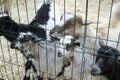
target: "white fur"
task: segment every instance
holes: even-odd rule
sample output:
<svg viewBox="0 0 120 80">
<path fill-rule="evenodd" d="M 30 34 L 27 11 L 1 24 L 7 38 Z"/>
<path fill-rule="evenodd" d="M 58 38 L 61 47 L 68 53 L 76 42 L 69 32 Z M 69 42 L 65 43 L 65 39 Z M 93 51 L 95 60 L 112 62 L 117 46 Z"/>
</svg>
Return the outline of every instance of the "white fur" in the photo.
<svg viewBox="0 0 120 80">
<path fill-rule="evenodd" d="M 78 36 L 79 34 L 79 40 L 81 44 L 81 48 L 85 48 L 85 54 L 88 55 L 87 53 L 94 53 L 97 52 L 93 50 L 95 49 L 96 51 L 99 47 L 99 44 L 96 38 L 98 35 L 104 39 L 106 39 L 106 40 L 103 41 L 107 42 L 107 38 L 108 40 L 112 40 L 110 41 L 108 41 L 108 45 L 113 47 L 116 48 L 118 44 L 118 50 L 120 50 L 120 47 L 118 42 L 120 29 L 120 16 L 119 18 L 120 14 L 120 3 L 116 3 L 118 4 L 115 4 L 115 6 L 113 6 L 112 16 L 111 19 L 109 33 L 108 32 L 109 24 L 109 20 L 107 19 L 100 24 L 99 23 L 98 28 L 94 27 L 93 28 L 93 24 L 86 25 L 86 26 L 82 24 L 76 23 L 75 35 L 77 35 Z M 74 33 L 72 32 L 68 30 L 68 32 L 66 29 L 66 33 L 69 34 Z M 55 24 L 60 27 L 62 26 L 63 27 L 62 25 L 65 24 L 64 22 L 61 26 L 61 24 Z M 89 59 L 88 57 L 88 61 L 91 60 L 93 60 L 93 58 L 91 58 Z M 72 28 L 74 27 L 73 23 L 71 26 L 73 26 Z M 88 64 L 92 64 L 94 63 L 90 63 Z M 78 69 L 76 72 L 79 71 Z M 69 20 L 71 19 L 70 17 Z M 63 18 L 62 20 L 64 21 Z M 85 32 L 86 29 L 86 34 Z M 73 16 L 72 18 L 74 18 Z M 97 36 L 96 34 L 97 32 Z M 77 69 L 76 67 L 75 69 Z M 84 70 L 86 70 L 85 68 Z"/>
<path fill-rule="evenodd" d="M 0 17 L 4 17 L 9 15 L 5 13 L 2 13 L 1 12 Z"/>
<path fill-rule="evenodd" d="M 40 70 L 40 75 L 43 76 L 46 74 L 48 74 L 48 77 L 51 78 L 55 78 L 59 72 L 60 73 L 62 71 L 63 61 L 64 63 L 63 58 L 64 57 L 58 57 L 58 47 L 54 47 L 57 45 L 58 46 L 60 45 L 55 43 L 56 42 L 48 43 L 50 42 L 46 43 L 45 41 L 41 41 L 37 43 L 32 42 L 30 43 L 31 42 L 26 42 L 22 44 L 21 42 L 20 44 L 20 41 L 18 41 L 19 39 L 19 37 L 17 38 L 18 40 L 15 40 L 18 42 L 13 42 L 15 43 L 15 47 L 16 49 L 16 46 L 19 42 L 19 46 L 20 47 L 17 47 L 18 48 L 20 48 L 19 49 L 24 51 L 26 56 L 30 53 L 34 56 L 34 62 L 33 62 L 35 66 L 38 71 L 37 73 L 38 75 Z M 42 45 L 42 46 L 40 45 L 41 43 Z"/>
<path fill-rule="evenodd" d="M 76 23 L 75 30 L 75 35 L 79 36 L 79 40 L 81 44 L 81 48 L 82 47 L 86 48 L 86 53 L 94 53 L 95 51 L 93 49 L 97 50 L 99 47 L 98 41 L 96 41 L 97 39 L 95 38 L 99 35 L 101 38 L 106 39 L 103 41 L 108 42 L 108 45 L 113 47 L 116 48 L 118 44 L 118 50 L 120 50 L 120 46 L 119 46 L 120 44 L 118 43 L 120 28 L 120 16 L 119 18 L 120 14 L 120 3 L 118 3 L 113 6 L 113 10 L 111 14 L 112 14 L 110 25 L 111 25 L 110 28 L 109 27 L 109 21 L 110 20 L 106 19 L 100 24 L 98 24 L 98 28 L 94 27 L 94 25 L 92 24 L 86 25 L 86 26 L 82 24 L 78 23 Z M 70 31 L 66 29 L 65 33 L 67 34 L 71 34 L 74 35 L 73 32 Z M 61 27 L 61 24 L 57 24 L 55 25 Z M 69 26 L 73 26 L 71 28 L 75 27 L 74 26 L 73 24 Z M 73 20 L 76 17 L 72 17 Z M 63 34 L 63 32 L 62 32 L 58 34 Z M 64 20 L 63 18 L 62 21 L 59 22 L 65 21 Z M 68 20 L 66 22 L 62 24 L 62 25 L 66 23 Z M 109 29 L 109 33 L 108 32 L 108 27 Z M 71 18 L 70 16 L 69 21 Z M 72 16 L 71 13 L 70 15 Z M 83 19 L 82 21 L 84 21 Z M 62 27 L 64 27 L 63 25 Z M 85 32 L 86 30 L 86 34 Z M 108 41 L 109 40 L 111 41 Z"/>
<path fill-rule="evenodd" d="M 48 32 L 46 32 L 47 34 L 47 40 L 51 40 L 50 39 L 49 33 L 50 31 L 54 26 L 54 24 L 56 24 L 60 21 L 60 17 L 59 10 L 57 6 L 58 5 L 53 2 L 51 3 L 50 4 L 50 10 L 49 15 L 49 19 L 46 25 L 38 25 L 43 28 Z M 54 3 L 55 4 L 55 8 L 54 5 Z M 53 20 L 54 19 L 56 20 Z"/>
<path fill-rule="evenodd" d="M 31 34 L 33 33 L 29 32 L 24 33 L 26 32 L 20 32 L 20 33 L 18 37 L 19 38 L 23 38 L 25 34 L 26 35 L 33 35 Z"/>
<path fill-rule="evenodd" d="M 66 56 L 64 57 L 71 58 L 69 57 L 74 56 L 74 60 L 72 62 L 71 60 L 71 64 L 67 69 L 69 70 L 65 73 L 65 77 L 70 78 L 72 78 L 72 80 L 77 80 L 83 77 L 83 80 L 91 80 L 91 74 L 90 73 L 91 67 L 93 63 L 93 56 L 88 54 L 84 54 L 82 49 L 81 49 L 77 47 L 74 48 L 74 52 L 73 50 L 66 50 L 66 44 L 71 44 L 71 40 L 74 38 L 70 35 L 66 36 L 62 39 L 59 41 L 62 43 L 64 43 L 64 45 L 62 44 L 59 45 L 62 46 L 62 50 L 60 46 L 59 52 L 60 51 L 62 51 L 60 52 Z"/>
</svg>

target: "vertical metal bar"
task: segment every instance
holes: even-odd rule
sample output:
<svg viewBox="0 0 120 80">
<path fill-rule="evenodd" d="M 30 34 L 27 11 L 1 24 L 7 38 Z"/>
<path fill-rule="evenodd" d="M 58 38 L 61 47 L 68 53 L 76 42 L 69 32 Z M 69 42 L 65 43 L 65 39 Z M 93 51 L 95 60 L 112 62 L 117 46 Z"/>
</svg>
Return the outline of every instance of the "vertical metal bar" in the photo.
<svg viewBox="0 0 120 80">
<path fill-rule="evenodd" d="M 38 46 L 38 56 L 39 56 L 39 60 L 38 61 L 39 62 L 39 65 L 38 66 L 40 67 L 38 68 L 38 72 L 41 73 L 40 69 L 41 70 L 41 65 L 40 66 L 41 62 L 40 61 L 41 61 L 41 56 L 40 56 L 42 54 L 41 51 L 40 51 L 41 49 L 40 48 L 42 47 Z M 40 50 L 39 49 L 40 49 Z M 40 74 L 39 75 L 40 75 Z"/>
<path fill-rule="evenodd" d="M 75 3 L 74 10 L 74 15 L 75 13 L 74 18 L 74 35 L 73 33 L 75 39 L 76 32 L 75 34 L 76 30 L 75 32 L 76 28 L 76 1 L 78 0 L 73 0 L 75 1 L 74 5 Z M 73 65 L 75 64 L 72 64 L 71 77 L 72 80 L 73 80 L 73 74 L 74 70 Z M 74 54 L 75 50 L 73 48 L 73 55 L 76 55 Z M 79 54 L 79 53 L 78 52 L 78 54 Z"/>
<path fill-rule="evenodd" d="M 56 52 L 57 45 L 55 43 L 53 47 L 54 47 L 54 66 L 55 70 L 54 68 L 55 73 L 55 77 L 57 74 L 56 73 L 56 64 L 57 66 L 56 61 L 56 56 L 57 50 Z M 56 7 L 56 3 L 55 5 L 56 0 L 52 1 L 54 2 L 54 19 L 55 17 L 54 22 L 54 26 L 55 28 L 56 20 L 56 10 L 55 12 L 56 8 L 55 10 Z M 56 77 L 54 78 L 57 79 Z"/>
<path fill-rule="evenodd" d="M 84 53 L 85 55 L 85 49 L 83 49 L 82 62 L 81 68 L 81 72 L 84 72 L 84 68 L 85 64 L 82 63 L 85 63 L 85 58 Z M 85 44 L 87 35 L 87 25 L 85 25 L 84 31 L 84 37 L 83 44 L 83 48 L 85 48 Z M 85 19 L 85 24 L 87 23 L 88 11 L 88 0 L 86 0 L 86 6 Z M 84 76 L 84 75 L 81 77 L 80 78 L 80 80 L 83 80 Z M 80 76 L 81 76 L 82 73 L 80 73 Z"/>
<path fill-rule="evenodd" d="M 64 13 L 63 14 L 64 14 L 64 23 L 65 23 L 65 20 L 66 20 L 66 0 L 63 1 L 64 2 Z M 63 54 L 64 56 L 63 56 L 63 59 L 65 59 L 65 49 L 63 50 Z M 64 31 L 65 31 L 65 24 L 64 24 Z M 64 36 L 65 36 L 65 32 L 64 32 Z M 62 77 L 64 78 L 64 75 Z M 64 60 L 63 61 L 64 61 Z M 64 63 L 64 62 L 63 62 Z"/>
<path fill-rule="evenodd" d="M 19 23 L 21 23 L 20 15 L 18 3 L 18 0 L 16 0 L 17 11 L 18 13 Z"/>
<path fill-rule="evenodd" d="M 19 79 L 21 79 L 19 66 L 18 67 L 19 63 L 18 65 L 19 61 L 17 60 L 19 59 L 17 55 L 16 50 L 15 51 L 16 57 L 17 65 L 16 65 L 18 69 L 17 68 L 18 71 Z"/>
<path fill-rule="evenodd" d="M 94 56 L 96 53 L 96 46 L 97 42 L 98 30 L 99 19 L 101 6 L 101 0 L 99 0 L 98 13 L 97 18 L 97 22 L 96 35 L 94 47 Z M 94 57 L 93 61 L 94 63 L 95 59 Z M 94 79 L 92 77 L 91 75 L 91 79 Z"/>
<path fill-rule="evenodd" d="M 28 0 L 25 0 L 25 5 L 26 9 L 27 21 L 29 24 L 28 12 L 27 1 Z"/>
<path fill-rule="evenodd" d="M 3 75 L 1 69 L 0 70 L 1 75 L 0 79 L 2 77 L 3 79 Z M 0 7 L 0 8 L 2 12 L 2 6 L 1 4 Z M 3 54 L 2 48 L 1 51 Z M 0 0 L 0 5 L 1 3 L 1 2 Z M 0 40 L 1 42 L 1 37 Z M 3 63 L 5 64 L 5 62 Z M 1 62 L 2 62 L 2 61 L 1 60 Z M 6 65 L 4 65 L 4 66 L 5 66 Z"/>
<path fill-rule="evenodd" d="M 87 33 L 87 25 L 85 25 L 84 34 L 84 38 L 83 45 L 84 43 L 83 47 L 84 49 L 86 40 L 87 35 L 86 37 Z M 87 19 L 88 15 L 87 17 L 88 13 L 88 0 L 86 0 L 86 6 L 85 19 L 85 24 L 87 23 Z"/>
<path fill-rule="evenodd" d="M 108 29 L 107 35 L 106 44 L 107 44 L 109 40 L 108 41 L 109 36 L 110 24 L 111 22 L 112 10 L 114 0 L 112 0 L 111 7 L 109 20 Z"/>
<path fill-rule="evenodd" d="M 117 44 L 116 49 L 118 49 L 120 41 L 120 34 L 119 32 L 118 40 Z"/>
<path fill-rule="evenodd" d="M 11 54 L 10 51 L 8 42 L 7 40 L 7 45 L 8 53 L 10 61 L 11 62 L 12 62 Z M 15 80 L 13 69 L 13 65 L 11 64 L 10 65 L 11 72 L 12 74 L 13 80 Z"/>
<path fill-rule="evenodd" d="M 36 0 L 34 0 L 34 3 L 35 15 L 37 11 L 36 8 Z"/>
</svg>

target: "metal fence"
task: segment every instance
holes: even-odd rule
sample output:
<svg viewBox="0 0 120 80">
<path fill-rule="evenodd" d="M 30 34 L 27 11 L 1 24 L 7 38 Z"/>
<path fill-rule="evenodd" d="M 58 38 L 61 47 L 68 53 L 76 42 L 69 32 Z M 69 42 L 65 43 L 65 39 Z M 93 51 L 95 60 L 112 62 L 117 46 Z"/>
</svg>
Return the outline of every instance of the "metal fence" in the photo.
<svg viewBox="0 0 120 80">
<path fill-rule="evenodd" d="M 60 9 L 60 14 L 72 13 L 77 15 L 81 15 L 85 20 L 86 23 L 90 21 L 91 22 L 93 22 L 93 26 L 95 27 L 99 27 L 99 25 L 97 24 L 101 23 L 108 14 L 109 13 L 111 13 L 112 9 L 112 8 L 114 4 L 119 2 L 119 0 L 55 0 L 55 4 L 57 4 Z M 24 75 L 24 65 L 26 60 L 25 59 L 22 54 L 18 51 L 10 48 L 10 42 L 6 40 L 2 35 L 0 38 L 0 78 L 1 78 L 0 80 L 4 79 L 5 80 L 22 80 Z M 10 5 L 10 15 L 12 18 L 14 20 L 19 23 L 29 23 L 33 18 L 37 10 L 38 5 L 43 3 L 43 1 L 41 0 L 12 0 L 12 3 Z M 84 49 L 87 50 L 94 50 L 94 54 L 93 52 L 94 55 L 96 51 L 95 46 L 96 48 L 96 40 L 95 40 L 94 44 L 95 44 L 93 48 L 88 48 L 83 45 Z M 86 34 L 88 32 L 86 31 L 87 27 L 85 27 L 84 34 L 86 38 L 88 38 L 87 37 L 96 39 L 98 37 L 87 36 Z M 115 43 L 117 44 L 117 42 L 119 47 L 119 38 L 118 41 L 114 42 Z M 109 16 L 109 21 L 111 20 L 111 16 Z M 3 8 L 3 6 L 2 5 L 1 8 L 1 12 Z M 99 78 L 99 80 L 104 80 L 101 78 Z M 97 34 L 97 29 L 96 31 L 96 36 Z M 83 78 L 79 79 L 77 80 L 83 80 L 81 79 Z M 84 39 L 84 43 L 85 45 L 85 41 Z M 110 26 L 109 23 L 108 26 Z M 108 39 L 107 41 L 109 41 Z M 91 79 L 92 80 L 92 76 Z M 109 31 L 108 32 L 109 34 Z M 31 72 L 32 74 L 32 71 Z"/>
</svg>

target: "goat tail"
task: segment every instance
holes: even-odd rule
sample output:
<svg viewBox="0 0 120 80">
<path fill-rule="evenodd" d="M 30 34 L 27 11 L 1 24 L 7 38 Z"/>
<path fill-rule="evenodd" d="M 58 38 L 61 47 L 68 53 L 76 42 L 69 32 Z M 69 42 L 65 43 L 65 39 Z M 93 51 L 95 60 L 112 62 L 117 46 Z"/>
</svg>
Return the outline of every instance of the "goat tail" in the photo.
<svg viewBox="0 0 120 80">
<path fill-rule="evenodd" d="M 52 3 L 52 0 L 44 0 L 45 3 L 48 4 Z"/>
</svg>

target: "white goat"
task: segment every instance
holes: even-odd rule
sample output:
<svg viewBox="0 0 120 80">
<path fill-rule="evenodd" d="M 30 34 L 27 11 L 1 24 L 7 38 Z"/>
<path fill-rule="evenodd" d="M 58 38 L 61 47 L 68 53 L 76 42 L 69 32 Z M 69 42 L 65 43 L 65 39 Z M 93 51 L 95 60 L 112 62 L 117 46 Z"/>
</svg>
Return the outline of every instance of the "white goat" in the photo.
<svg viewBox="0 0 120 80">
<path fill-rule="evenodd" d="M 55 43 L 56 42 L 46 42 L 41 40 L 36 36 L 33 34 L 29 32 L 27 33 L 20 33 L 19 37 L 14 41 L 10 44 L 14 47 L 13 48 L 20 50 L 21 52 L 25 53 L 25 55 L 28 61 L 27 61 L 26 65 L 30 63 L 31 63 L 30 65 L 26 66 L 27 69 L 27 66 L 29 70 L 31 66 L 35 68 L 33 68 L 35 73 L 36 75 L 37 73 L 37 78 L 39 77 L 43 78 L 43 75 L 47 74 L 48 76 L 48 78 L 53 79 L 63 72 L 64 66 L 68 66 L 70 62 L 69 61 L 67 58 L 60 57 L 58 53 L 58 48 L 60 48 L 56 45 L 60 45 Z M 26 71 L 26 73 L 24 79 L 28 79 L 30 77 L 29 74 L 30 74 L 29 71 Z M 40 75 L 39 73 L 40 71 Z"/>
<path fill-rule="evenodd" d="M 91 80 L 91 74 L 90 73 L 91 67 L 93 63 L 93 56 L 89 54 L 85 53 L 87 54 L 84 54 L 82 49 L 78 47 L 80 46 L 79 40 L 74 39 L 72 36 L 68 35 L 69 36 L 65 36 L 62 40 L 62 38 L 60 39 L 60 43 L 62 43 L 60 46 L 59 51 L 58 49 L 59 55 L 61 52 L 61 55 L 65 55 L 66 58 L 70 60 L 71 63 L 69 67 L 67 67 L 65 68 L 69 70 L 67 72 L 66 70 L 64 74 L 66 78 L 74 80 L 81 80 L 79 79 L 86 80 Z M 96 80 L 99 78 L 97 77 L 93 77 L 93 78 L 92 80 Z"/>
<path fill-rule="evenodd" d="M 81 17 L 73 15 L 74 14 L 67 14 L 62 17 L 61 21 L 57 24 L 56 24 L 55 28 L 52 29 L 50 33 L 50 34 L 52 37 L 59 37 L 63 36 L 62 37 L 67 34 L 75 36 L 77 38 L 79 38 L 79 40 L 82 46 L 81 47 L 84 45 L 85 50 L 85 54 L 88 55 L 87 53 L 92 53 L 96 52 L 92 49 L 97 49 L 99 48 L 99 44 L 98 41 L 94 41 L 96 40 L 95 37 L 97 37 L 97 36 L 98 35 L 102 37 L 107 43 L 107 36 L 109 41 L 110 40 L 109 42 L 108 40 L 108 45 L 112 46 L 112 47 L 116 48 L 118 44 L 117 43 L 120 30 L 120 16 L 119 18 L 120 14 L 120 3 L 118 3 L 114 6 L 113 7 L 113 11 L 112 11 L 110 26 L 108 26 L 109 22 L 105 20 L 105 23 L 103 20 L 103 23 L 98 25 L 98 31 L 96 27 L 92 27 L 94 26 L 91 24 L 85 24 L 83 19 Z M 120 46 L 118 46 L 118 50 L 120 50 Z M 109 30 L 109 35 L 108 32 L 108 28 Z M 55 33 L 54 29 L 55 31 L 56 29 L 56 31 Z M 57 36 L 56 35 L 56 33 L 57 32 Z M 86 34 L 85 32 L 86 30 Z M 97 32 L 97 34 L 96 36 L 96 34 Z M 85 70 L 84 68 L 83 70 Z M 76 70 L 75 72 L 77 72 Z M 90 58 L 90 55 L 89 56 Z M 92 61 L 92 58 L 91 59 Z"/>
<path fill-rule="evenodd" d="M 68 34 L 69 34 L 79 38 L 81 45 L 84 45 L 84 48 L 86 48 L 88 53 L 94 53 L 94 52 L 93 48 L 98 49 L 99 47 L 98 40 L 97 42 L 95 37 L 98 37 L 96 36 L 98 35 L 104 39 L 105 39 L 106 43 L 108 40 L 108 45 L 112 46 L 112 47 L 116 48 L 118 43 L 117 42 L 119 38 L 118 38 L 120 30 L 120 3 L 118 3 L 114 5 L 112 11 L 111 15 L 111 19 L 110 26 L 109 25 L 109 21 L 106 21 L 109 19 L 107 19 L 100 24 L 99 23 L 98 29 L 95 27 L 93 27 L 93 24 L 89 24 L 89 25 L 84 23 L 84 21 L 81 17 L 73 15 L 74 14 L 68 14 L 64 15 L 60 22 L 58 23 L 60 24 L 56 24 L 56 25 L 51 31 L 50 35 L 52 35 L 52 37 L 65 36 L 63 35 Z M 55 36 L 55 32 L 59 35 Z M 120 50 L 120 46 L 118 46 L 118 50 Z M 64 18 L 65 16 L 65 20 Z M 53 30 L 57 30 L 55 31 Z M 108 31 L 109 29 L 109 33 Z M 97 35 L 95 34 L 97 33 Z"/>
</svg>

